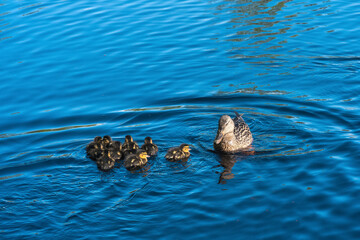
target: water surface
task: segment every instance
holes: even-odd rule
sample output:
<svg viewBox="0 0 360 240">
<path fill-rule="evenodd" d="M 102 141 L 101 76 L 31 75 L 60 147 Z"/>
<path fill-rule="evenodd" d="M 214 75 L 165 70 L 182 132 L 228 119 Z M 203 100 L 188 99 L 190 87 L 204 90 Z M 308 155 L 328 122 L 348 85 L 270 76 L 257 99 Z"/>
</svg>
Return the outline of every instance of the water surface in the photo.
<svg viewBox="0 0 360 240">
<path fill-rule="evenodd" d="M 0 91 L 0 152 L 2 156 L 0 166 L 0 214 L 2 221 L 0 232 L 1 238 L 80 239 L 96 238 L 147 239 L 359 239 L 360 198 L 359 82 L 360 59 L 358 15 L 360 4 L 353 1 L 264 0 L 164 1 L 85 1 L 18 1 L 0 0 Z M 85 153 L 85 146 L 97 135 L 110 135 L 121 142 L 130 133 L 140 144 L 146 136 L 151 136 L 160 148 L 159 156 L 151 160 L 144 171 L 132 174 L 121 166 L 108 173 L 101 173 Z M 211 151 L 218 120 L 222 114 L 234 115 L 234 111 L 242 112 L 254 135 L 252 152 L 230 156 L 221 156 Z M 192 145 L 192 156 L 186 163 L 169 163 L 164 158 L 167 148 L 185 142 Z"/>
</svg>

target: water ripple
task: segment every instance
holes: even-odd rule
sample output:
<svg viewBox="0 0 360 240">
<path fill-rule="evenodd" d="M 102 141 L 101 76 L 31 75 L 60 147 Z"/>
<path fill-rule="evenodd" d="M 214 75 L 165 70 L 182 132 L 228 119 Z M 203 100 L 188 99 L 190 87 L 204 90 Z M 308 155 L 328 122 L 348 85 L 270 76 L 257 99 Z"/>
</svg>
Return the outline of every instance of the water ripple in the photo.
<svg viewBox="0 0 360 240">
<path fill-rule="evenodd" d="M 51 1 L 0 1 L 1 100 L 0 111 L 0 151 L 2 155 L 0 166 L 0 215 L 2 219 L 1 235 L 7 238 L 73 238 L 182 239 L 234 238 L 255 239 L 359 239 L 360 229 L 356 224 L 359 217 L 359 154 L 359 61 L 357 33 L 359 4 L 354 2 L 294 0 L 221 0 L 199 1 L 187 0 L 175 3 L 171 1 Z M 95 163 L 86 157 L 85 146 L 96 136 L 110 135 L 123 143 L 126 134 L 131 134 L 140 145 L 146 136 L 151 136 L 159 147 L 159 155 L 151 159 L 144 170 L 130 173 L 119 162 L 111 172 L 101 173 Z M 253 145 L 244 152 L 233 155 L 221 155 L 212 151 L 218 120 L 222 114 L 234 115 L 234 111 L 242 112 L 254 135 Z M 167 149 L 184 142 L 191 144 L 192 155 L 187 161 L 175 163 L 163 159 Z"/>
</svg>

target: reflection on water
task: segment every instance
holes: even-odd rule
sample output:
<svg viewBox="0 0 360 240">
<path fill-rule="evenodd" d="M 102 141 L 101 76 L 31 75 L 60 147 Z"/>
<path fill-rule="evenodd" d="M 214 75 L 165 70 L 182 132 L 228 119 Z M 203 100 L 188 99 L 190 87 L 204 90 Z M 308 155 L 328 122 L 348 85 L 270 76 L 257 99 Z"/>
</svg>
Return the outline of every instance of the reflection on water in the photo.
<svg viewBox="0 0 360 240">
<path fill-rule="evenodd" d="M 218 183 L 221 184 L 226 184 L 226 180 L 229 180 L 234 178 L 234 174 L 232 173 L 232 169 L 237 161 L 240 160 L 240 157 L 236 155 L 225 155 L 225 154 L 220 156 L 221 160 L 220 161 L 220 165 L 224 168 L 223 170 L 219 175 L 219 179 Z"/>
<path fill-rule="evenodd" d="M 1 12 L 2 9 L 5 8 L 8 3 L 5 0 L 4 3 L 0 3 L 0 32 L 1 34 L 5 33 L 7 35 L 3 36 L 5 35 L 0 36 L 0 41 L 12 39 L 14 36 L 7 34 L 11 34 L 15 31 L 13 30 L 19 27 L 19 25 L 11 25 L 11 22 L 7 22 L 7 15 L 15 15 L 16 20 L 22 20 L 21 18 L 28 17 L 29 17 L 34 14 L 38 13 L 47 7 L 41 5 L 43 5 L 43 3 L 36 3 L 19 7 L 16 9 L 12 9 L 12 11 Z M 11 17 L 12 21 L 15 17 Z"/>
<path fill-rule="evenodd" d="M 106 1 L 29 1 L 0 0 L 0 87 L 1 91 L 0 118 L 0 216 L 2 220 L 1 236 L 11 239 L 36 238 L 46 239 L 61 234 L 64 239 L 109 238 L 120 236 L 125 239 L 235 239 L 240 237 L 248 239 L 360 239 L 359 222 L 360 175 L 359 152 L 359 52 L 358 41 L 360 4 L 354 1 L 270 0 L 197 0 L 175 1 L 160 0 Z M 159 147 L 159 155 L 149 160 L 146 168 L 134 173 L 127 171 L 119 162 L 113 171 L 101 173 L 94 162 L 86 157 L 85 147 L 96 136 L 109 135 L 120 141 L 130 133 L 138 143 L 150 135 Z M 220 155 L 212 151 L 219 118 L 224 114 L 234 115 L 233 110 L 242 113 L 253 134 L 253 148 L 247 152 L 231 155 Z M 168 148 L 185 142 L 192 145 L 191 157 L 185 162 L 168 162 L 164 157 Z"/>
<path fill-rule="evenodd" d="M 226 1 L 213 1 L 217 4 L 215 13 L 219 23 L 218 25 L 223 26 L 223 31 L 218 33 L 218 40 L 227 46 L 228 57 L 241 60 L 253 66 L 263 66 L 268 70 L 275 68 L 286 68 L 291 69 L 299 67 L 303 65 L 304 58 L 314 57 L 307 46 L 318 44 L 307 38 L 319 31 L 324 32 L 328 34 L 334 32 L 323 22 L 320 23 L 322 17 L 333 14 L 330 1 L 323 1 L 319 3 L 309 4 L 305 2 L 299 2 L 291 0 L 278 1 L 272 0 L 262 0 L 258 1 L 248 0 L 228 0 Z M 291 71 L 286 71 L 279 74 L 291 74 Z M 259 77 L 267 73 L 258 73 Z M 299 10 L 294 14 L 294 8 Z M 251 59 L 258 59 L 252 62 Z M 322 58 L 327 56 L 317 56 Z M 308 54 L 304 54 L 307 50 Z"/>
<path fill-rule="evenodd" d="M 87 125 L 69 126 L 56 128 L 46 129 L 35 130 L 21 133 L 14 133 L 4 134 L 0 134 L 0 138 L 6 138 L 18 136 L 30 134 L 44 133 L 49 132 L 54 132 L 70 130 L 75 129 L 81 128 L 85 128 L 94 127 L 102 125 L 103 124 L 89 124 Z"/>
</svg>

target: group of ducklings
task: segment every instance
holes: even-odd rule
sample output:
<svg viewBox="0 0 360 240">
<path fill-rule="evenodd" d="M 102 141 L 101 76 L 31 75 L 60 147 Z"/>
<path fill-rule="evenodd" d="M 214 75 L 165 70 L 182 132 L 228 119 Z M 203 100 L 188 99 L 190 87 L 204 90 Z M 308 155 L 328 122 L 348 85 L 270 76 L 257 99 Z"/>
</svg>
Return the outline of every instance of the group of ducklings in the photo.
<svg viewBox="0 0 360 240">
<path fill-rule="evenodd" d="M 110 136 L 99 137 L 95 137 L 93 142 L 87 145 L 86 150 L 89 157 L 97 162 L 98 167 L 100 170 L 107 171 L 113 168 L 115 164 L 115 162 L 124 159 L 124 165 L 129 171 L 139 169 L 145 166 L 147 162 L 147 158 L 156 155 L 158 151 L 158 147 L 153 143 L 151 137 L 146 137 L 143 144 L 140 148 L 130 135 L 126 135 L 124 144 L 122 144 L 118 141 L 113 141 Z M 253 139 L 249 126 L 245 122 L 241 114 L 235 112 L 236 116 L 232 119 L 229 115 L 222 115 L 218 123 L 218 130 L 214 142 L 214 148 L 216 151 L 228 154 L 239 152 L 251 146 Z M 169 148 L 164 158 L 170 161 L 188 160 L 190 153 L 190 149 L 188 144 L 182 144 L 178 147 Z"/>
<path fill-rule="evenodd" d="M 153 142 L 151 137 L 145 137 L 144 143 L 140 148 L 130 135 L 125 136 L 125 141 L 122 145 L 120 141 L 115 141 L 109 136 L 107 135 L 103 137 L 96 136 L 93 141 L 87 145 L 86 150 L 88 157 L 96 162 L 99 169 L 103 171 L 108 171 L 114 168 L 116 162 L 120 162 L 123 158 L 124 160 L 123 164 L 127 170 L 131 171 L 143 168 L 148 163 L 148 157 L 152 157 L 156 155 L 158 151 L 158 147 Z M 170 161 L 176 161 L 189 159 L 190 154 L 190 149 L 188 144 L 181 144 L 180 147 L 176 147 L 170 148 L 165 156 L 166 159 Z"/>
</svg>

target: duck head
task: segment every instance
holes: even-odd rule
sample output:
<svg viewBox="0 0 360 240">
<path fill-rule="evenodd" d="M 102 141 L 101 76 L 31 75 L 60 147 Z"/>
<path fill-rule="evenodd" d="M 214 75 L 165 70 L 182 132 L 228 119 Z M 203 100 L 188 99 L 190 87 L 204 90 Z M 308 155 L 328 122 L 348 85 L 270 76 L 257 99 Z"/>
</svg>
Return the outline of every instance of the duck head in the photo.
<svg viewBox="0 0 360 240">
<path fill-rule="evenodd" d="M 139 150 L 137 153 L 140 159 L 147 160 L 148 157 L 150 157 L 147 153 L 147 152 L 143 150 Z"/>
<path fill-rule="evenodd" d="M 103 137 L 103 141 L 105 145 L 110 143 L 112 140 L 112 138 L 108 135 L 106 135 Z"/>
<path fill-rule="evenodd" d="M 125 142 L 132 142 L 133 140 L 133 139 L 130 135 L 126 135 L 125 138 Z"/>
<path fill-rule="evenodd" d="M 152 138 L 150 137 L 146 137 L 144 141 L 146 145 L 147 144 L 151 144 L 152 142 Z"/>
<path fill-rule="evenodd" d="M 219 119 L 218 130 L 217 135 L 214 141 L 215 144 L 219 144 L 222 140 L 224 136 L 228 133 L 233 133 L 234 131 L 235 126 L 233 121 L 230 116 L 226 115 L 224 115 Z"/>
<path fill-rule="evenodd" d="M 97 143 L 98 143 L 102 141 L 102 137 L 98 136 L 97 136 L 94 138 L 94 142 Z"/>
<path fill-rule="evenodd" d="M 181 151 L 185 152 L 186 153 L 190 152 L 191 149 L 190 148 L 188 144 L 181 144 L 180 147 Z"/>
</svg>

